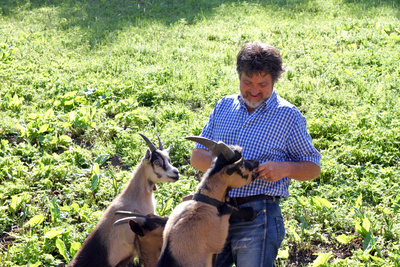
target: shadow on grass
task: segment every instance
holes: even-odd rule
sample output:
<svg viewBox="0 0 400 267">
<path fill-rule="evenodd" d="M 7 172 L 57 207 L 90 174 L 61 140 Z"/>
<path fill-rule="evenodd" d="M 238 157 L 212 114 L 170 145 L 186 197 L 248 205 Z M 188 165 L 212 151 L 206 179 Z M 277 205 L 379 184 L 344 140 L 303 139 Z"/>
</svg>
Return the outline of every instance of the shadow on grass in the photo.
<svg viewBox="0 0 400 267">
<path fill-rule="evenodd" d="M 246 1 L 230 0 L 32 0 L 28 1 L 16 0 L 2 0 L 0 8 L 0 15 L 22 21 L 21 12 L 35 11 L 37 9 L 56 8 L 56 12 L 59 19 L 54 26 L 63 30 L 78 29 L 85 33 L 88 42 L 92 45 L 106 39 L 110 32 L 115 32 L 122 30 L 126 27 L 146 27 L 156 23 L 169 26 L 176 23 L 195 24 L 200 21 L 214 17 L 217 8 L 223 5 L 228 6 L 235 6 L 256 4 L 260 6 L 264 6 L 272 11 L 281 12 L 288 14 L 302 12 L 318 12 L 318 9 L 314 7 L 318 5 L 317 0 L 250 0 Z M 400 3 L 396 0 L 343 0 L 356 8 L 364 10 L 376 8 L 380 6 L 387 6 L 399 11 Z"/>
</svg>

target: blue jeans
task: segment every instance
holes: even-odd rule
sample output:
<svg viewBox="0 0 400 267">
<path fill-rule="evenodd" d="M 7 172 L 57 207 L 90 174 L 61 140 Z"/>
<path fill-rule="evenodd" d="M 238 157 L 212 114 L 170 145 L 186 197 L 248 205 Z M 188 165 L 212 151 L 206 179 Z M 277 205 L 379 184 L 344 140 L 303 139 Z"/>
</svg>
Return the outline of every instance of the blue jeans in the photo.
<svg viewBox="0 0 400 267">
<path fill-rule="evenodd" d="M 279 204 L 281 200 L 275 199 L 260 200 L 242 204 L 238 208 L 251 207 L 257 212 L 257 216 L 254 221 L 246 222 L 235 222 L 230 225 L 228 237 L 223 250 L 218 256 L 215 267 L 225 267 L 232 266 L 234 262 L 237 267 L 273 267 L 273 265 L 285 234 L 284 222 Z"/>
</svg>

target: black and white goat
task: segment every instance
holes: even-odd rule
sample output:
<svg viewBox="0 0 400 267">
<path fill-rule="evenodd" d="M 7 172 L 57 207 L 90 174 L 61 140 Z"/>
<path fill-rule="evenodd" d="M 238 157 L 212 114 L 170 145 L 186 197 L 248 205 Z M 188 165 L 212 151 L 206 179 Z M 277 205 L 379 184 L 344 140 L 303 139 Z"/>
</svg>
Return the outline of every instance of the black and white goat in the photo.
<svg viewBox="0 0 400 267">
<path fill-rule="evenodd" d="M 140 134 L 147 144 L 149 148 L 141 162 L 136 168 L 127 186 L 110 204 L 94 229 L 83 244 L 80 250 L 71 262 L 69 266 L 74 267 L 82 266 L 87 267 L 94 266 L 99 267 L 103 266 L 106 267 L 123 266 L 133 260 L 138 254 L 134 247 L 135 235 L 131 230 L 128 224 L 122 225 L 118 227 L 113 227 L 113 223 L 124 216 L 115 213 L 121 210 L 136 211 L 142 214 L 146 214 L 155 213 L 155 200 L 153 192 L 156 188 L 155 184 L 159 182 L 176 182 L 179 178 L 179 173 L 177 169 L 171 165 L 169 154 L 170 147 L 164 150 L 163 145 L 159 137 L 159 149 L 145 136 Z"/>
<path fill-rule="evenodd" d="M 200 137 L 187 137 L 186 139 L 192 140 L 204 145 L 212 151 L 217 157 L 213 159 L 212 166 L 203 176 L 192 199 L 181 203 L 173 210 L 165 227 L 164 234 L 164 243 L 160 258 L 156 267 L 184 267 L 191 266 L 212 267 L 213 255 L 219 253 L 223 248 L 228 234 L 229 220 L 232 213 L 238 214 L 238 209 L 224 202 L 230 189 L 240 187 L 248 184 L 255 179 L 257 175 L 254 171 L 259 165 L 258 161 L 248 160 L 244 160 L 241 153 L 242 148 L 235 146 L 229 146 L 222 142 L 216 142 Z M 246 210 L 245 214 L 242 220 L 251 220 L 255 218 L 254 210 Z"/>
<path fill-rule="evenodd" d="M 158 259 L 160 255 L 163 243 L 163 233 L 168 217 L 162 217 L 152 214 L 144 215 L 127 211 L 117 211 L 117 214 L 128 215 L 129 217 L 120 219 L 114 223 L 114 226 L 118 226 L 124 224 L 129 224 L 130 228 L 137 235 L 134 242 L 135 250 L 137 251 L 139 260 L 139 266 L 150 267 L 155 267 Z"/>
</svg>

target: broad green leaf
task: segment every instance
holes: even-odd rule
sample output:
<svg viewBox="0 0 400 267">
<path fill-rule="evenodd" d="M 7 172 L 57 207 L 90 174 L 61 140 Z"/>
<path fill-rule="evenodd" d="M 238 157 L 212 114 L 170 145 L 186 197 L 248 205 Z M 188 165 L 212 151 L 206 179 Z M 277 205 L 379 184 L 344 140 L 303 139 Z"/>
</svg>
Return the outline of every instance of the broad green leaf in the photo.
<svg viewBox="0 0 400 267">
<path fill-rule="evenodd" d="M 50 108 L 45 114 L 45 119 L 53 119 L 55 118 L 55 114 L 52 108 Z"/>
<path fill-rule="evenodd" d="M 39 118 L 39 115 L 35 113 L 31 113 L 28 115 L 28 119 L 31 120 L 33 120 L 37 118 L 38 116 Z"/>
<path fill-rule="evenodd" d="M 314 260 L 313 264 L 312 262 L 312 266 L 315 267 L 322 266 L 328 264 L 328 260 L 333 256 L 332 252 L 328 252 L 330 253 L 319 253 L 317 254 L 318 256 L 316 260 Z"/>
<path fill-rule="evenodd" d="M 45 219 L 44 215 L 40 215 L 42 214 L 38 215 L 37 215 L 30 219 L 25 225 L 25 226 L 29 226 L 34 227 L 37 225 L 41 224 L 44 220 Z"/>
<path fill-rule="evenodd" d="M 360 209 L 362 206 L 362 194 L 360 194 L 355 203 L 355 207 L 358 209 Z"/>
<path fill-rule="evenodd" d="M 79 205 L 77 203 L 72 203 L 70 206 L 76 213 L 79 209 Z"/>
<path fill-rule="evenodd" d="M 174 200 L 173 198 L 169 198 L 167 202 L 166 201 L 165 209 L 168 210 L 172 209 L 172 207 L 171 207 Z"/>
<path fill-rule="evenodd" d="M 392 33 L 390 36 L 391 39 L 398 41 L 400 41 L 400 36 L 396 34 Z"/>
<path fill-rule="evenodd" d="M 283 259 L 288 259 L 289 257 L 289 247 L 285 247 L 287 248 L 283 250 L 281 248 L 278 252 L 278 258 Z"/>
<path fill-rule="evenodd" d="M 43 133 L 47 131 L 49 127 L 49 124 L 44 124 L 40 126 L 38 133 Z"/>
<path fill-rule="evenodd" d="M 44 235 L 45 238 L 52 239 L 57 236 L 61 235 L 62 234 L 61 231 L 55 230 L 51 230 L 47 232 Z"/>
<path fill-rule="evenodd" d="M 364 237 L 369 233 L 364 229 L 366 228 L 362 227 L 359 221 L 356 221 L 355 224 L 355 230 Z"/>
<path fill-rule="evenodd" d="M 295 197 L 296 200 L 303 206 L 308 206 L 309 204 L 309 203 L 305 197 Z"/>
<path fill-rule="evenodd" d="M 10 210 L 12 211 L 16 211 L 19 206 L 20 205 L 22 201 L 22 197 L 17 195 L 13 195 L 11 201 L 10 206 Z"/>
<path fill-rule="evenodd" d="M 100 155 L 95 159 L 95 163 L 98 163 L 99 166 L 102 166 L 110 157 L 110 155 L 108 154 L 102 154 L 104 155 Z"/>
<path fill-rule="evenodd" d="M 100 172 L 100 168 L 98 163 L 96 161 L 93 166 L 93 173 L 95 174 L 99 174 Z"/>
<path fill-rule="evenodd" d="M 397 203 L 394 204 L 394 213 L 397 213 L 400 209 L 400 200 L 398 200 Z"/>
<path fill-rule="evenodd" d="M 317 197 L 314 197 L 315 200 L 320 203 L 324 206 L 329 209 L 331 209 L 333 205 L 326 199 L 316 196 Z"/>
<path fill-rule="evenodd" d="M 374 256 L 370 255 L 370 258 L 377 262 L 383 262 L 385 261 L 381 258 Z"/>
<path fill-rule="evenodd" d="M 72 141 L 71 137 L 70 137 L 66 135 L 62 135 L 59 137 L 59 141 L 63 143 L 68 143 L 72 142 Z"/>
<path fill-rule="evenodd" d="M 74 258 L 77 253 L 80 249 L 81 247 L 81 243 L 77 242 L 73 242 L 70 247 L 70 252 L 71 258 Z"/>
<path fill-rule="evenodd" d="M 64 104 L 65 106 L 69 106 L 74 104 L 74 100 L 73 99 L 71 100 L 65 101 Z"/>
<path fill-rule="evenodd" d="M 345 68 L 345 72 L 349 75 L 353 75 L 353 74 L 350 70 L 346 69 Z"/>
<path fill-rule="evenodd" d="M 50 210 L 51 214 L 52 222 L 55 222 L 60 219 L 60 208 L 58 204 L 57 200 L 54 196 L 50 204 Z"/>
<path fill-rule="evenodd" d="M 77 91 L 70 91 L 72 92 L 68 92 L 62 97 L 65 98 L 73 98 L 77 93 Z"/>
<path fill-rule="evenodd" d="M 343 244 L 347 244 L 351 242 L 351 240 L 352 240 L 357 236 L 353 235 L 348 236 L 343 234 L 341 235 L 336 237 L 336 240 L 341 243 Z"/>
<path fill-rule="evenodd" d="M 33 263 L 27 262 L 29 263 L 25 266 L 30 267 L 37 267 L 42 266 L 42 263 L 39 261 L 35 263 Z"/>
<path fill-rule="evenodd" d="M 370 230 L 370 228 L 371 224 L 369 219 L 365 217 L 363 220 L 362 226 L 368 233 Z"/>
<path fill-rule="evenodd" d="M 93 192 L 95 192 L 97 189 L 100 183 L 100 181 L 101 175 L 99 174 L 94 174 L 92 177 L 92 179 L 90 189 Z M 97 164 L 96 162 L 95 164 Z"/>
<path fill-rule="evenodd" d="M 137 115 L 137 118 L 143 121 L 149 121 L 150 120 L 147 116 L 143 115 Z"/>
<path fill-rule="evenodd" d="M 301 239 L 300 237 L 292 226 L 290 226 L 289 229 L 291 231 L 295 238 L 295 240 L 299 242 Z"/>
<path fill-rule="evenodd" d="M 365 238 L 363 242 L 363 245 L 364 251 L 367 251 L 371 250 L 372 246 L 372 239 L 373 241 L 372 236 L 370 232 L 363 238 Z"/>
<path fill-rule="evenodd" d="M 64 258 L 67 262 L 68 264 L 70 261 L 67 249 L 66 248 L 65 244 L 61 239 L 57 238 L 56 243 L 56 247 L 57 247 L 59 252 Z"/>
</svg>

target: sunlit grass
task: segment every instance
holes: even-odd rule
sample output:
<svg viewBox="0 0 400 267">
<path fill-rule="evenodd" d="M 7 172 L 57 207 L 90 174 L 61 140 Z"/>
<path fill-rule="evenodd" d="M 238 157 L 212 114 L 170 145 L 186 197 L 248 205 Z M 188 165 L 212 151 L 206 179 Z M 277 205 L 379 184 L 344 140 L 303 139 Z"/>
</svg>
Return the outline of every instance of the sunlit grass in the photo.
<svg viewBox="0 0 400 267">
<path fill-rule="evenodd" d="M 399 3 L 394 1 L 309 0 L 247 1 L 95 1 L 85 7 L 88 2 L 70 1 L 5 1 L 0 6 L 0 139 L 0 228 L 1 232 L 0 261 L 2 266 L 34 264 L 48 266 L 59 266 L 68 262 L 93 228 L 107 205 L 126 183 L 131 171 L 144 154 L 146 146 L 136 132 L 144 132 L 154 141 L 157 133 L 171 149 L 172 160 L 182 173 L 182 180 L 174 184 L 161 185 L 156 193 L 159 214 L 167 216 L 183 196 L 195 189 L 198 173 L 188 163 L 193 144 L 184 140 L 185 136 L 199 134 L 215 102 L 224 95 L 236 93 L 238 88 L 235 60 L 236 53 L 245 42 L 259 40 L 272 44 L 281 50 L 287 71 L 276 85 L 277 92 L 298 107 L 307 118 L 309 131 L 322 155 L 322 172 L 319 179 L 304 183 L 292 182 L 290 198 L 281 203 L 288 232 L 281 251 L 294 247 L 324 251 L 312 242 L 342 248 L 348 245 L 352 255 L 342 261 L 334 256 L 328 260 L 335 266 L 361 266 L 365 264 L 381 266 L 397 266 L 399 262 L 399 221 L 400 197 L 398 161 L 400 157 L 399 48 L 400 42 Z M 102 154 L 111 158 L 100 167 L 98 186 L 94 188 L 92 167 Z M 320 263 L 330 257 L 321 254 Z M 281 256 L 279 265 L 288 261 Z"/>
</svg>

